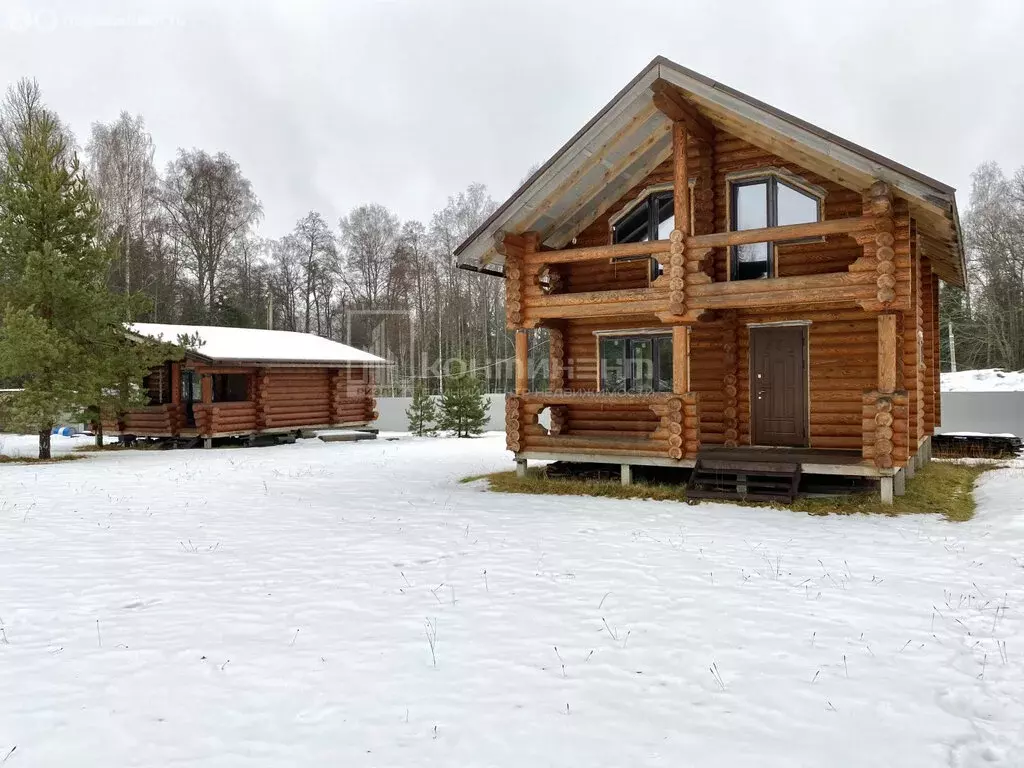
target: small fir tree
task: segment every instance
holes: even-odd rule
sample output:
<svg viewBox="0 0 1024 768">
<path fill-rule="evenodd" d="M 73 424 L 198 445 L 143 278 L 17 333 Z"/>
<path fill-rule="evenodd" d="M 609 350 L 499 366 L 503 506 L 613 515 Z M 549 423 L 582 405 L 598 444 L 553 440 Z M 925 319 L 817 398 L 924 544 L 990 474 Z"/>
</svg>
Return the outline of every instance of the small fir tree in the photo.
<svg viewBox="0 0 1024 768">
<path fill-rule="evenodd" d="M 464 371 L 447 379 L 441 401 L 441 412 L 438 425 L 441 430 L 453 432 L 457 437 L 469 437 L 481 434 L 487 422 L 488 401 L 481 389 L 479 379 Z"/>
<path fill-rule="evenodd" d="M 25 389 L 12 403 L 8 416 L 14 425 L 39 433 L 39 459 L 50 458 L 50 429 L 59 422 L 115 400 L 122 406 L 142 394 L 126 384 L 139 381 L 164 352 L 159 345 L 126 341 L 123 322 L 131 317 L 136 297 L 111 294 L 105 283 L 114 252 L 99 241 L 99 210 L 76 158 L 69 150 L 58 119 L 43 109 L 17 125 L 18 140 L 9 147 L 0 178 L 0 376 L 22 380 Z"/>
<path fill-rule="evenodd" d="M 438 417 L 436 405 L 432 396 L 427 392 L 427 388 L 420 382 L 416 384 L 410 406 L 406 411 L 410 431 L 417 436 L 435 435 Z"/>
</svg>

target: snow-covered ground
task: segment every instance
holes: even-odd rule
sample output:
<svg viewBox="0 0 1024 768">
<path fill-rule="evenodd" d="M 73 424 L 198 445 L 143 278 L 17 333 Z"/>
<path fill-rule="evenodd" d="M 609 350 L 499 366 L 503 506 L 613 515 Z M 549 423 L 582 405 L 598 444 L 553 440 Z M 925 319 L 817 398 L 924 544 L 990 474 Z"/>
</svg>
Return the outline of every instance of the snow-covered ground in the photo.
<svg viewBox="0 0 1024 768">
<path fill-rule="evenodd" d="M 1020 391 L 1024 391 L 1024 371 L 1009 372 L 998 369 L 980 369 L 982 370 L 959 371 L 954 373 L 948 372 L 940 374 L 942 391 L 961 392 Z"/>
<path fill-rule="evenodd" d="M 511 466 L 500 435 L 479 439 L 326 444 L 314 439 L 276 448 L 112 453 L 54 465 L 0 465 L 0 759 L 5 768 L 61 766 L 765 766 L 1022 766 L 1024 755 L 1024 465 L 985 474 L 976 493 L 981 507 L 974 521 L 959 525 L 934 517 L 816 517 L 767 509 L 561 497 L 505 496 L 456 479 Z"/>
</svg>

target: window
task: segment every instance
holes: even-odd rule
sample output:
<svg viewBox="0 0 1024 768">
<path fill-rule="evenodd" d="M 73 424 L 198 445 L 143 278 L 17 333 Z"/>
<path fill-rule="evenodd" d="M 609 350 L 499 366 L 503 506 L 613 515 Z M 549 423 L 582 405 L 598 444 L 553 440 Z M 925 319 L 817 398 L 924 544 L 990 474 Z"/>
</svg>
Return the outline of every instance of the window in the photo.
<svg viewBox="0 0 1024 768">
<path fill-rule="evenodd" d="M 651 193 L 631 209 L 613 225 L 612 240 L 614 244 L 642 242 L 667 239 L 675 227 L 673 194 L 671 190 Z M 655 259 L 650 259 L 651 267 L 651 280 L 656 279 L 661 273 L 661 264 Z M 622 260 L 634 260 L 650 257 L 626 257 Z"/>
<path fill-rule="evenodd" d="M 197 403 L 202 401 L 200 376 L 193 370 L 181 368 L 181 403 Z"/>
<path fill-rule="evenodd" d="M 213 374 L 213 402 L 241 402 L 248 400 L 248 374 Z"/>
<path fill-rule="evenodd" d="M 651 193 L 613 225 L 613 243 L 632 243 L 667 239 L 674 228 L 673 192 L 669 191 Z"/>
<path fill-rule="evenodd" d="M 772 174 L 768 177 L 731 182 L 731 230 L 738 231 L 820 221 L 821 215 L 821 202 L 820 198 Z M 763 242 L 736 246 L 732 250 L 731 280 L 737 280 L 766 278 L 773 276 L 774 243 Z"/>
<path fill-rule="evenodd" d="M 672 341 L 670 335 L 640 335 L 636 336 L 605 336 L 600 338 L 600 368 L 601 390 L 606 392 L 644 393 L 649 392 L 667 392 L 672 390 Z"/>
</svg>

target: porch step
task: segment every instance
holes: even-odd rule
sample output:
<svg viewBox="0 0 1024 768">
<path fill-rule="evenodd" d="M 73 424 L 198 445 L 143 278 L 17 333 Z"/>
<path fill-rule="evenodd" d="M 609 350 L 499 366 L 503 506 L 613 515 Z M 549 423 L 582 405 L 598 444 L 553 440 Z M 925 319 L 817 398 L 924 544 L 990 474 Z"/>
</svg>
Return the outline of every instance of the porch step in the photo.
<svg viewBox="0 0 1024 768">
<path fill-rule="evenodd" d="M 687 485 L 687 500 L 741 500 L 792 503 L 796 496 L 801 476 L 800 464 L 792 462 L 712 459 L 699 454 Z"/>
</svg>

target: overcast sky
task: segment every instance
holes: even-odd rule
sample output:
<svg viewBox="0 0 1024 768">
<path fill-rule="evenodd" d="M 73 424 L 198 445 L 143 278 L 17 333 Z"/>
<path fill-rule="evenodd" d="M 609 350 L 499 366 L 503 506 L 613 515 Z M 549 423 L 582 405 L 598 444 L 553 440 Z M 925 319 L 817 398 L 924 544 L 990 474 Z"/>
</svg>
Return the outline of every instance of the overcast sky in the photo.
<svg viewBox="0 0 1024 768">
<path fill-rule="evenodd" d="M 403 218 L 427 219 L 447 198 L 476 180 L 485 183 L 499 202 L 509 195 L 531 165 L 544 161 L 658 53 L 956 187 L 962 211 L 968 202 L 971 170 L 984 160 L 996 160 L 1007 170 L 1024 165 L 1024 1 L 922 1 L 831 3 L 656 0 L 571 2 L 462 0 L 300 2 L 185 0 L 4 0 L 0 5 L 0 74 L 11 81 L 25 74 L 39 79 L 48 102 L 85 143 L 91 122 L 113 120 L 121 110 L 143 114 L 155 140 L 161 169 L 180 146 L 227 152 L 239 162 L 265 205 L 264 235 L 280 236 L 313 207 L 333 221 L 360 202 L 381 201 Z"/>
</svg>

